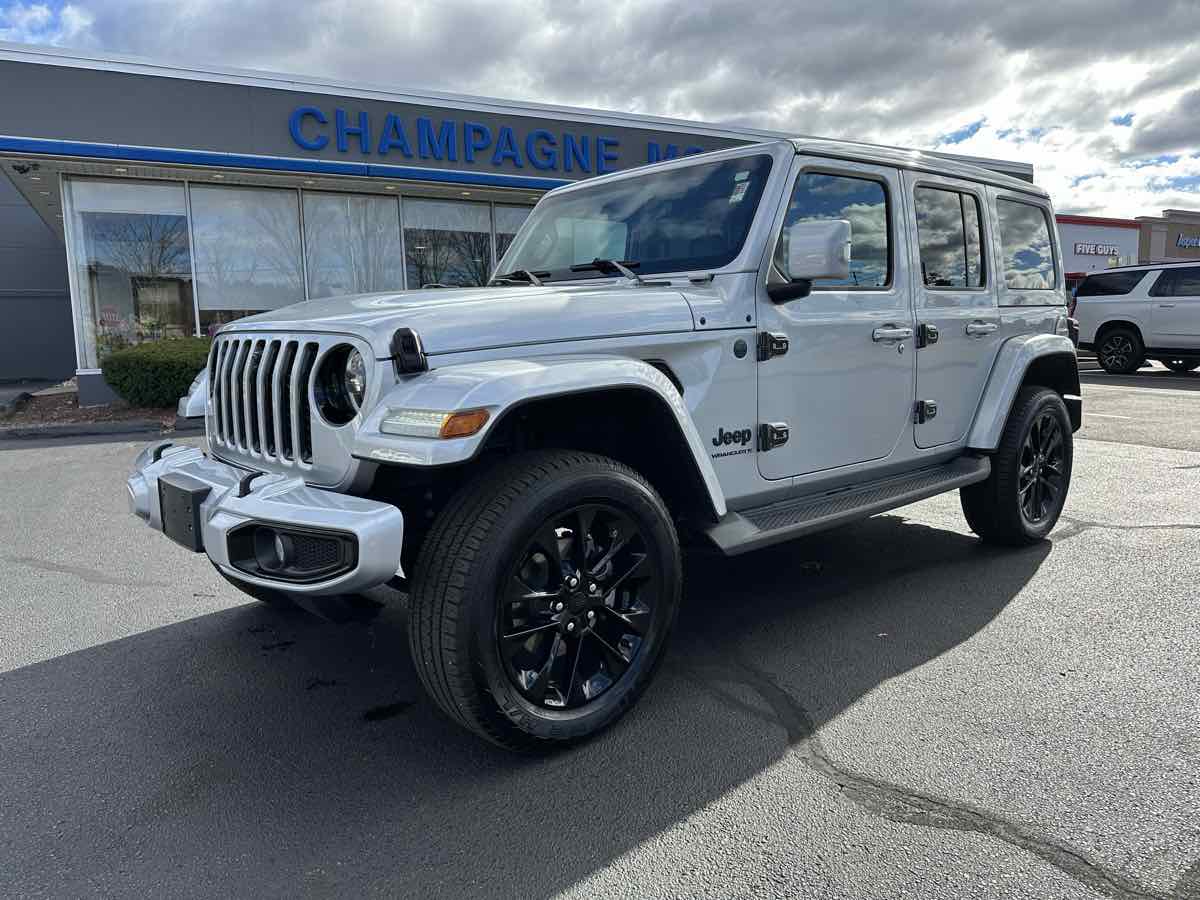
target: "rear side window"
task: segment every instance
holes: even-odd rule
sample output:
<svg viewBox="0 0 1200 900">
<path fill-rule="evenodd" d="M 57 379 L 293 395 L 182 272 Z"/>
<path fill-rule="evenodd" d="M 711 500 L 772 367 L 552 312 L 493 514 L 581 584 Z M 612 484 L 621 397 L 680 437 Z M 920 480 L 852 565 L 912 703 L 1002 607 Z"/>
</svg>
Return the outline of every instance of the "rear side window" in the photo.
<svg viewBox="0 0 1200 900">
<path fill-rule="evenodd" d="M 1200 296 L 1200 267 L 1189 267 L 1164 270 L 1156 281 L 1150 292 L 1152 296 L 1161 297 L 1165 296 L 1186 297 Z"/>
<path fill-rule="evenodd" d="M 1146 270 L 1138 271 L 1095 274 L 1089 274 L 1080 284 L 1076 292 L 1076 297 L 1103 296 L 1117 296 L 1126 295 L 1136 287 L 1146 275 Z"/>
<path fill-rule="evenodd" d="M 1004 271 L 1004 283 L 1011 290 L 1052 290 L 1055 284 L 1055 271 L 1048 219 L 1042 208 L 1027 203 L 999 198 L 997 206 Z"/>
<path fill-rule="evenodd" d="M 883 288 L 891 283 L 891 259 L 888 196 L 882 183 L 865 178 L 810 172 L 803 172 L 797 179 L 785 218 L 783 230 L 776 249 L 775 266 L 787 276 L 787 242 L 791 226 L 797 222 L 845 218 L 851 225 L 851 250 L 850 275 L 847 280 L 821 279 L 814 281 L 814 287 Z"/>
<path fill-rule="evenodd" d="M 923 283 L 930 288 L 966 289 L 983 287 L 984 272 L 978 200 L 972 195 L 944 189 L 917 187 L 914 192 L 919 248 Z"/>
</svg>

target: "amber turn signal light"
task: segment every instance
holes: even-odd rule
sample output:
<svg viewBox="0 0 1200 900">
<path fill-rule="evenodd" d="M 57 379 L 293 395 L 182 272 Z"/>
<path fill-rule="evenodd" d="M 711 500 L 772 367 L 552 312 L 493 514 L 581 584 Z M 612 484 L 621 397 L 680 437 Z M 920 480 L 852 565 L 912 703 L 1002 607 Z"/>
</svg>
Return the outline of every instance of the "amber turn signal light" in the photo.
<svg viewBox="0 0 1200 900">
<path fill-rule="evenodd" d="M 485 409 L 476 409 L 453 413 L 447 416 L 440 429 L 440 438 L 445 439 L 467 437 L 478 433 L 484 426 L 489 418 L 489 412 Z"/>
</svg>

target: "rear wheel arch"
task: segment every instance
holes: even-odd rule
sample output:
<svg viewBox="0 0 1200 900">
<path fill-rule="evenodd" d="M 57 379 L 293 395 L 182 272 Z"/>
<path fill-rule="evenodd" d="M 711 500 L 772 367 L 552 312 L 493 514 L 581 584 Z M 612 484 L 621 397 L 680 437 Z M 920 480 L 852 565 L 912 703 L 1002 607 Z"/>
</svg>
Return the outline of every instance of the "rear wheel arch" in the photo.
<svg viewBox="0 0 1200 900">
<path fill-rule="evenodd" d="M 1132 321 L 1124 319 L 1113 319 L 1103 322 L 1096 330 L 1094 344 L 1098 347 L 1105 335 L 1114 329 L 1119 328 L 1129 329 L 1135 333 L 1145 347 L 1145 339 L 1141 326 Z"/>
</svg>

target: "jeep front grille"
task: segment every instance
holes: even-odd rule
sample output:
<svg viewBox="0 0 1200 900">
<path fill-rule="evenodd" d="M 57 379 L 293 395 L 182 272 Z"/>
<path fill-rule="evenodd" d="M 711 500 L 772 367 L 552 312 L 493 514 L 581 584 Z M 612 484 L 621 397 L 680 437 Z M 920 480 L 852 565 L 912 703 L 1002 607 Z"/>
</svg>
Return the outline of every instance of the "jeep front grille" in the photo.
<svg viewBox="0 0 1200 900">
<path fill-rule="evenodd" d="M 212 416 L 209 438 L 224 449 L 270 460 L 307 466 L 312 464 L 311 417 L 308 400 L 311 377 L 319 346 L 317 341 L 296 339 L 238 337 L 219 337 L 214 343 L 209 360 L 209 397 Z"/>
</svg>

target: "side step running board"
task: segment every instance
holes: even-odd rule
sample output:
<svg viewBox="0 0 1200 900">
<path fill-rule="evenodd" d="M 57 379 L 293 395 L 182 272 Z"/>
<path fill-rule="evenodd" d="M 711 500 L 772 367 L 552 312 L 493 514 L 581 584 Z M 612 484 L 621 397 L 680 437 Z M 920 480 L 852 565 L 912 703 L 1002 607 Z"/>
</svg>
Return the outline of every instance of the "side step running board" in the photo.
<svg viewBox="0 0 1200 900">
<path fill-rule="evenodd" d="M 945 464 L 823 493 L 807 495 L 737 512 L 730 512 L 705 532 L 727 555 L 735 555 L 886 511 L 986 479 L 991 469 L 989 458 L 964 456 Z"/>
</svg>

